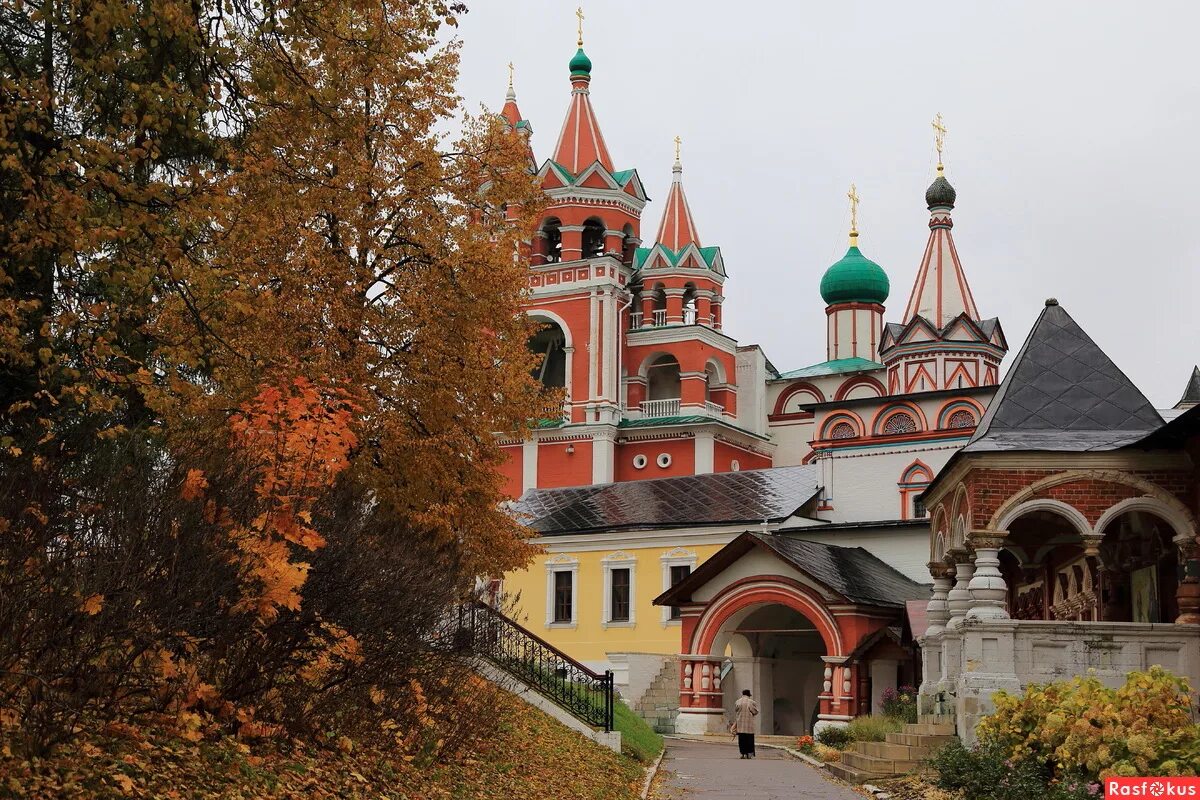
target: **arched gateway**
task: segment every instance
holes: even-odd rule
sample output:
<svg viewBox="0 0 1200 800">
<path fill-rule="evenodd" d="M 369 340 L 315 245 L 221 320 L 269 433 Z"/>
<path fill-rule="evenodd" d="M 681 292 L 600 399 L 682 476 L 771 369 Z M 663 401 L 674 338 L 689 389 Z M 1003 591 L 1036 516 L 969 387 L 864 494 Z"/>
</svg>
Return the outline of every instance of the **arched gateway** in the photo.
<svg viewBox="0 0 1200 800">
<path fill-rule="evenodd" d="M 845 722 L 878 706 L 883 690 L 918 682 L 916 655 L 905 612 L 908 600 L 923 606 L 929 591 L 861 548 L 845 548 L 783 535 L 746 532 L 705 562 L 696 572 L 656 599 L 655 604 L 681 608 L 680 713 L 675 725 L 679 732 L 698 733 L 722 731 L 734 701 L 744 688 L 753 691 L 761 706 L 760 731 L 769 734 L 800 734 Z"/>
</svg>

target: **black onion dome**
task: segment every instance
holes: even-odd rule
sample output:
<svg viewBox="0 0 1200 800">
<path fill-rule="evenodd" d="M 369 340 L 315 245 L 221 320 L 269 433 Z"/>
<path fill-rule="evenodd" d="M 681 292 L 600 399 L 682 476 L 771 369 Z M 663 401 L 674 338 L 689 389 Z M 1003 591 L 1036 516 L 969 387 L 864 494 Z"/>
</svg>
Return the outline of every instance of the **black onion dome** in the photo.
<svg viewBox="0 0 1200 800">
<path fill-rule="evenodd" d="M 956 199 L 956 191 L 949 182 L 942 174 L 937 177 L 927 190 L 925 196 L 926 202 L 928 207 L 941 206 L 953 207 Z"/>
</svg>

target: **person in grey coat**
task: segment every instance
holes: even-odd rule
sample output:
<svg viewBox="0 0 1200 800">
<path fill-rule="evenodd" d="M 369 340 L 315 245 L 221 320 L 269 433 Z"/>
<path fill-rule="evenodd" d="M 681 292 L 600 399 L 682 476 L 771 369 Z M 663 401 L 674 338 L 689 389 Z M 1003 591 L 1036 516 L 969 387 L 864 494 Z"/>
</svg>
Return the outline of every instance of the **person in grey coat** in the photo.
<svg viewBox="0 0 1200 800">
<path fill-rule="evenodd" d="M 742 691 L 742 695 L 736 702 L 734 708 L 734 721 L 731 727 L 732 731 L 737 735 L 740 755 L 741 759 L 755 758 L 755 718 L 759 712 L 759 707 L 756 701 L 752 699 L 750 690 L 746 689 Z"/>
</svg>

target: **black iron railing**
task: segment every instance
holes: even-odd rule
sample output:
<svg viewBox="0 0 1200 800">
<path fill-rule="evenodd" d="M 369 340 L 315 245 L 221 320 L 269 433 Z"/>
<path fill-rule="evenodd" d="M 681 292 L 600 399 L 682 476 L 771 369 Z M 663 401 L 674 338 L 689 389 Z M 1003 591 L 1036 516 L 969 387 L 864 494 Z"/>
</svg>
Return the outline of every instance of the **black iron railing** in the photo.
<svg viewBox="0 0 1200 800">
<path fill-rule="evenodd" d="M 490 606 L 479 602 L 460 605 L 458 611 L 456 644 L 471 651 L 540 693 L 585 723 L 609 731 L 613 729 L 614 701 L 613 672 L 596 673 Z"/>
</svg>

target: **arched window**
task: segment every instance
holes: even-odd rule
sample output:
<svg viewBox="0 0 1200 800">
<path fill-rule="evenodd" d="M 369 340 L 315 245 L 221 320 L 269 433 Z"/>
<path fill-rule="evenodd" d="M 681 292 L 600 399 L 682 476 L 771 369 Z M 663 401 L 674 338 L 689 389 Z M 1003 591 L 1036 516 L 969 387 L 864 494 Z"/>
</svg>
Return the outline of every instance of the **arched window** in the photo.
<svg viewBox="0 0 1200 800">
<path fill-rule="evenodd" d="M 591 258 L 603 255 L 605 251 L 605 226 L 601 220 L 594 218 L 590 218 L 584 224 L 582 235 L 582 244 L 583 258 Z"/>
<path fill-rule="evenodd" d="M 832 427 L 829 434 L 829 438 L 835 440 L 856 438 L 856 432 L 853 426 L 847 422 L 839 422 Z"/>
<path fill-rule="evenodd" d="M 955 429 L 970 428 L 975 426 L 976 422 L 974 414 L 970 411 L 965 409 L 960 409 L 951 413 L 947 420 L 946 427 L 949 429 Z"/>
<path fill-rule="evenodd" d="M 562 259 L 562 248 L 561 221 L 556 218 L 550 218 L 544 222 L 542 228 L 544 252 L 547 263 L 559 263 Z"/>
<path fill-rule="evenodd" d="M 884 435 L 897 435 L 915 433 L 918 429 L 916 422 L 911 415 L 903 412 L 899 412 L 892 415 L 886 419 L 882 427 L 881 433 Z"/>
<path fill-rule="evenodd" d="M 932 480 L 932 470 L 922 462 L 916 461 L 906 468 L 902 474 L 898 483 L 901 502 L 901 519 L 915 519 L 927 517 L 928 512 L 923 503 L 919 498 Z"/>
<path fill-rule="evenodd" d="M 566 386 L 566 371 L 565 334 L 561 327 L 553 321 L 545 321 L 545 326 L 527 341 L 527 346 L 530 351 L 540 356 L 540 360 L 530 373 L 539 381 L 547 388 L 562 388 Z"/>
</svg>

